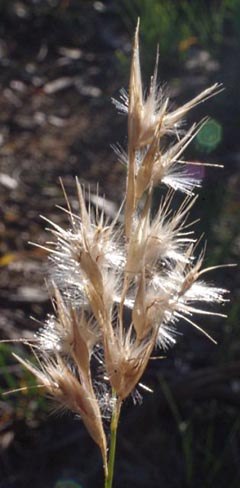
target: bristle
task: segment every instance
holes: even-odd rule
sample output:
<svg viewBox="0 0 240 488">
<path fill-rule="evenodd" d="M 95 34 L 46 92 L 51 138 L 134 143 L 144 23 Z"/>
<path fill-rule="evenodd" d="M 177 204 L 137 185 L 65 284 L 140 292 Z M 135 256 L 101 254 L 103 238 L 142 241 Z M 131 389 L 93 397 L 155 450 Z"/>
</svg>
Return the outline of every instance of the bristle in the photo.
<svg viewBox="0 0 240 488">
<path fill-rule="evenodd" d="M 201 276 L 217 267 L 202 269 L 205 252 L 205 246 L 196 258 L 198 242 L 188 218 L 196 199 L 193 194 L 200 185 L 200 180 L 190 173 L 182 154 L 201 128 L 204 121 L 193 125 L 185 133 L 178 128 L 189 110 L 221 91 L 221 85 L 214 84 L 176 110 L 169 111 L 169 101 L 157 80 L 158 56 L 148 92 L 143 91 L 139 51 L 139 20 L 134 38 L 129 87 L 129 96 L 122 90 L 119 102 L 115 101 L 116 108 L 128 114 L 128 144 L 125 152 L 117 144 L 115 151 L 118 157 L 127 167 L 126 189 L 119 210 L 114 215 L 114 205 L 108 213 L 109 203 L 100 193 L 98 186 L 95 196 L 85 189 L 76 177 L 76 190 L 79 209 L 73 213 L 71 205 L 61 180 L 67 209 L 62 209 L 69 218 L 69 227 L 65 228 L 47 219 L 52 237 L 52 241 L 41 247 L 49 252 L 49 289 L 52 296 L 54 314 L 49 316 L 35 337 L 34 344 L 20 339 L 31 346 L 38 366 L 15 355 L 16 359 L 37 377 L 39 383 L 63 408 L 67 408 L 80 415 L 90 434 L 101 450 L 106 476 L 107 472 L 107 444 L 102 418 L 111 416 L 111 411 L 119 413 L 121 402 L 135 391 L 156 345 L 164 350 L 175 345 L 179 334 L 178 327 L 180 319 L 187 322 L 214 342 L 209 333 L 199 327 L 192 318 L 196 314 L 223 316 L 208 309 L 210 304 L 225 304 L 226 289 L 205 283 Z M 157 211 L 153 212 L 153 188 L 163 184 L 169 188 Z M 177 191 L 185 193 L 177 207 L 174 197 Z M 95 362 L 100 370 L 96 375 Z"/>
</svg>

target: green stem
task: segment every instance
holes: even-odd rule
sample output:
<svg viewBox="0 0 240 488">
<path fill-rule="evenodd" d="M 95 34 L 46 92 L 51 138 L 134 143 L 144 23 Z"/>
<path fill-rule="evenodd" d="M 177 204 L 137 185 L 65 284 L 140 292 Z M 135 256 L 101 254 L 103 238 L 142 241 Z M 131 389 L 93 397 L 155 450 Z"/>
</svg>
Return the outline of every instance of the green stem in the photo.
<svg viewBox="0 0 240 488">
<path fill-rule="evenodd" d="M 121 401 L 117 398 L 115 392 L 113 396 L 113 397 L 115 401 L 115 404 L 112 415 L 110 431 L 110 447 L 108 463 L 108 473 L 105 479 L 105 483 L 104 488 L 112 488 L 112 485 L 114 473 L 115 457 L 116 451 L 116 447 L 117 431 L 120 413 L 121 407 Z"/>
</svg>

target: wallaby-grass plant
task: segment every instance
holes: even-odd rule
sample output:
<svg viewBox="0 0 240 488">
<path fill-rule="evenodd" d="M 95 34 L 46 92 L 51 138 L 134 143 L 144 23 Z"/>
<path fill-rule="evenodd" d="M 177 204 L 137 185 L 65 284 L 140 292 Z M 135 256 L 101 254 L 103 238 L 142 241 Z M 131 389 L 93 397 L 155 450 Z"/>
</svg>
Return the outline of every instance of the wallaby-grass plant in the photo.
<svg viewBox="0 0 240 488">
<path fill-rule="evenodd" d="M 129 95 L 121 91 L 121 101 L 114 101 L 117 108 L 128 115 L 128 146 L 126 151 L 116 148 L 117 154 L 127 167 L 126 190 L 122 205 L 113 221 L 109 220 L 97 205 L 94 211 L 91 204 L 86 204 L 85 190 L 77 179 L 76 183 L 79 206 L 79 214 L 74 213 L 66 195 L 67 209 L 71 228 L 67 230 L 50 221 L 54 242 L 47 245 L 50 255 L 52 271 L 49 286 L 52 291 L 54 315 L 49 318 L 30 345 L 37 360 L 37 366 L 15 355 L 16 359 L 36 376 L 40 387 L 44 388 L 63 409 L 68 409 L 81 417 L 89 433 L 100 449 L 105 473 L 105 488 L 112 488 L 117 430 L 122 402 L 136 389 L 156 345 L 163 349 L 175 344 L 179 320 L 184 320 L 198 330 L 202 330 L 193 320 L 193 314 L 222 315 L 208 310 L 203 306 L 216 302 L 223 304 L 226 290 L 207 284 L 202 276 L 213 268 L 202 268 L 204 257 L 204 249 L 195 257 L 197 242 L 187 217 L 196 199 L 192 192 L 200 182 L 188 173 L 182 154 L 203 124 L 195 124 L 187 131 L 183 130 L 181 122 L 189 110 L 220 91 L 222 86 L 215 84 L 176 110 L 169 110 L 169 101 L 157 83 L 157 63 L 146 96 L 142 86 L 139 56 L 139 23 L 134 40 L 129 87 Z M 152 210 L 153 189 L 164 184 L 168 189 L 155 216 Z M 179 190 L 184 196 L 178 209 L 173 211 L 173 196 Z M 110 435 L 106 434 L 102 421 L 106 415 L 111 418 Z M 99 362 L 99 371 L 92 367 L 92 359 Z M 130 313 L 131 319 L 127 320 L 126 308 Z M 206 336 L 211 338 L 206 331 L 202 331 Z"/>
</svg>

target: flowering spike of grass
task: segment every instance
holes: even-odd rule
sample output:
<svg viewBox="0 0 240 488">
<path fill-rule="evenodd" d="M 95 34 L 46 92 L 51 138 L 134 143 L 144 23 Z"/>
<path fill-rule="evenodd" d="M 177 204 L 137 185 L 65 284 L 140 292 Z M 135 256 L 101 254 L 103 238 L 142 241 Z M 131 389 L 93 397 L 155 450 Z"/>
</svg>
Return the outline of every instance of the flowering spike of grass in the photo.
<svg viewBox="0 0 240 488">
<path fill-rule="evenodd" d="M 214 341 L 208 333 L 200 328 L 192 319 L 194 314 L 215 315 L 204 308 L 204 304 L 224 303 L 226 290 L 208 284 L 202 280 L 202 275 L 218 267 L 202 268 L 205 249 L 196 257 L 197 240 L 189 226 L 194 224 L 187 219 L 197 197 L 193 195 L 194 188 L 200 184 L 185 171 L 182 153 L 202 126 L 195 123 L 185 134 L 179 128 L 184 117 L 195 106 L 219 92 L 222 86 L 216 83 L 176 110 L 169 111 L 169 102 L 157 82 L 158 53 L 155 70 L 146 96 L 142 85 L 139 51 L 139 20 L 134 39 L 129 88 L 129 96 L 122 92 L 121 101 L 114 104 L 128 115 L 128 149 L 123 153 L 117 145 L 116 151 L 127 166 L 126 190 L 119 210 L 112 220 L 105 216 L 103 199 L 98 192 L 93 198 L 89 192 L 87 204 L 85 190 L 76 177 L 79 212 L 73 211 L 61 181 L 67 207 L 64 211 L 69 218 L 69 228 L 65 229 L 58 224 L 45 219 L 50 226 L 53 241 L 42 247 L 50 252 L 51 270 L 49 284 L 52 295 L 54 315 L 49 316 L 33 342 L 29 343 L 37 360 L 37 366 L 15 355 L 16 359 L 37 377 L 39 384 L 63 407 L 71 410 L 81 417 L 90 434 L 101 450 L 105 472 L 105 488 L 112 488 L 117 426 L 122 402 L 134 391 L 142 377 L 155 346 L 165 350 L 176 343 L 180 318 Z M 152 206 L 153 188 L 164 184 L 170 189 L 162 199 L 158 211 L 153 215 Z M 109 452 L 103 424 L 104 416 L 112 418 Z M 173 211 L 174 195 L 177 190 L 186 194 L 178 208 Z M 171 145 L 163 150 L 162 139 L 167 133 L 172 139 Z M 96 377 L 92 368 L 92 356 L 99 361 L 99 371 Z M 125 321 L 125 308 L 130 312 L 130 321 Z"/>
</svg>

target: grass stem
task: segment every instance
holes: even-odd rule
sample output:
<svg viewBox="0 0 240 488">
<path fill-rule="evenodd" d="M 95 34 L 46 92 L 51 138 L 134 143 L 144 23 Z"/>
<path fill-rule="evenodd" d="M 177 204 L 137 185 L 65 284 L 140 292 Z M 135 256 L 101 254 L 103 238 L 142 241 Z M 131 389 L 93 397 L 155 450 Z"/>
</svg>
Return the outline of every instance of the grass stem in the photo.
<svg viewBox="0 0 240 488">
<path fill-rule="evenodd" d="M 121 407 L 121 402 L 116 396 L 115 391 L 113 397 L 115 400 L 115 404 L 112 415 L 110 433 L 110 446 L 108 464 L 108 473 L 105 479 L 105 483 L 104 488 L 112 488 L 113 478 L 114 474 L 115 456 L 116 452 L 116 448 L 117 432 L 120 413 Z"/>
</svg>

